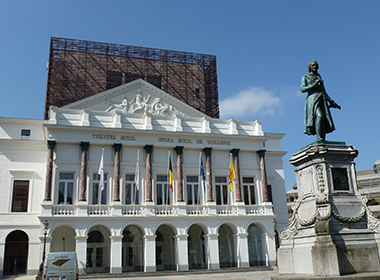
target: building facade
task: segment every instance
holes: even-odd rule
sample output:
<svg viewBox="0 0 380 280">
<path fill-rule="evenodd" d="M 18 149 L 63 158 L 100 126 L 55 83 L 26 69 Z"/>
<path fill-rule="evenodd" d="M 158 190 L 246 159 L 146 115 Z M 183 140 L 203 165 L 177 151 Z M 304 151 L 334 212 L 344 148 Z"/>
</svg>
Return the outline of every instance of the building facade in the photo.
<svg viewBox="0 0 380 280">
<path fill-rule="evenodd" d="M 46 244 L 46 252 L 76 251 L 80 273 L 118 273 L 132 271 L 184 270 L 200 268 L 245 267 L 260 265 L 273 266 L 276 260 L 276 246 L 273 224 L 275 218 L 280 229 L 287 225 L 287 212 L 282 158 L 286 153 L 281 150 L 280 141 L 284 134 L 263 133 L 261 121 L 226 120 L 211 118 L 144 80 L 139 79 L 59 108 L 50 106 L 47 120 L 0 118 L 0 181 L 2 192 L 0 207 L 0 265 L 3 275 L 19 273 L 37 273 Z M 234 167 L 235 178 L 229 187 L 230 162 Z M 168 174 L 168 169 L 172 170 L 173 181 Z M 44 231 L 43 222 L 48 226 Z"/>
</svg>

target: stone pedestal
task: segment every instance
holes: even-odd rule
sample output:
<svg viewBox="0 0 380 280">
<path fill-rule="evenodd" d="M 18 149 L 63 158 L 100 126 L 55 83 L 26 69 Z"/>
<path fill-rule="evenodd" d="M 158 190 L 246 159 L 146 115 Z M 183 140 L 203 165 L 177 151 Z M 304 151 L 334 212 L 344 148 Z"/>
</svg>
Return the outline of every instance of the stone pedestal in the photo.
<svg viewBox="0 0 380 280">
<path fill-rule="evenodd" d="M 359 193 L 357 189 L 354 159 L 359 153 L 354 147 L 340 143 L 325 142 L 321 144 L 313 144 L 294 154 L 290 161 L 295 167 L 297 182 L 298 198 L 292 206 L 294 214 L 288 225 L 280 232 L 281 244 L 278 253 L 279 274 L 297 274 L 321 276 L 337 276 L 355 273 L 380 271 L 379 255 L 378 246 L 374 236 L 374 232 L 368 225 L 368 216 L 367 199 Z"/>
</svg>

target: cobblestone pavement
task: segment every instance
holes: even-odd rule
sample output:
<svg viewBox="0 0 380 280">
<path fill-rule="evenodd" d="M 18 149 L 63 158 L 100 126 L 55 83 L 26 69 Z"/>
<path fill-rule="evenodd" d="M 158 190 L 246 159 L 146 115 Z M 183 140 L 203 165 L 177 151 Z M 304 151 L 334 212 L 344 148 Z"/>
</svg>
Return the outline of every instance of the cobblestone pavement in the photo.
<svg viewBox="0 0 380 280">
<path fill-rule="evenodd" d="M 113 277 L 110 275 L 104 275 L 104 279 L 101 275 L 94 275 L 94 278 L 91 278 L 91 275 L 84 277 L 86 278 L 79 277 L 80 279 L 93 280 L 107 279 L 108 280 L 114 279 L 119 280 L 124 280 L 128 279 L 137 280 L 172 280 L 176 279 L 180 280 L 193 279 L 217 279 L 221 280 L 234 279 L 239 279 L 246 280 L 244 279 L 265 280 L 270 280 L 272 275 L 273 276 L 279 275 L 276 271 L 270 270 L 264 271 L 253 271 L 231 272 L 211 273 L 189 274 L 191 273 L 177 275 L 177 274 L 170 275 L 142 276 L 137 276 L 129 277 L 121 275 L 118 277 Z M 31 280 L 35 280 L 35 275 L 24 275 L 22 276 L 4 277 L 4 279 Z"/>
</svg>

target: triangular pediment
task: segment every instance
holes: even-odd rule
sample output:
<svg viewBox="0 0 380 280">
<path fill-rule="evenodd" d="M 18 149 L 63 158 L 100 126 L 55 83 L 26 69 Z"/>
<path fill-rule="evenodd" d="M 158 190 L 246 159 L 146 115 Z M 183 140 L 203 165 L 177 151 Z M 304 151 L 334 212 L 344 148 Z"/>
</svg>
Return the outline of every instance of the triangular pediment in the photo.
<svg viewBox="0 0 380 280">
<path fill-rule="evenodd" d="M 81 100 L 62 107 L 65 109 L 77 109 L 81 110 L 85 109 L 93 111 L 120 111 L 125 113 L 142 114 L 149 114 L 159 116 L 171 116 L 194 117 L 208 117 L 208 116 L 190 106 L 147 82 L 141 79 L 128 83 L 120 86 Z"/>
</svg>

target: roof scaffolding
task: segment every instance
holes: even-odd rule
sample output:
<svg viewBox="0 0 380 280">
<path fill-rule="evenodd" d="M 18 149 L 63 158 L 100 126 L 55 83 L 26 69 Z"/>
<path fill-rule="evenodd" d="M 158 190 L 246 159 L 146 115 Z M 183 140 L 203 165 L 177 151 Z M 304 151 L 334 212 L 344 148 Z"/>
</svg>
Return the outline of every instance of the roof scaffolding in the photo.
<svg viewBox="0 0 380 280">
<path fill-rule="evenodd" d="M 93 95 L 140 78 L 145 80 L 173 96 L 213 118 L 219 118 L 219 106 L 216 64 L 216 56 L 203 54 L 158 49 L 124 45 L 51 37 L 45 109 L 45 119 L 48 119 L 48 110 L 51 105 L 60 107 Z"/>
</svg>

